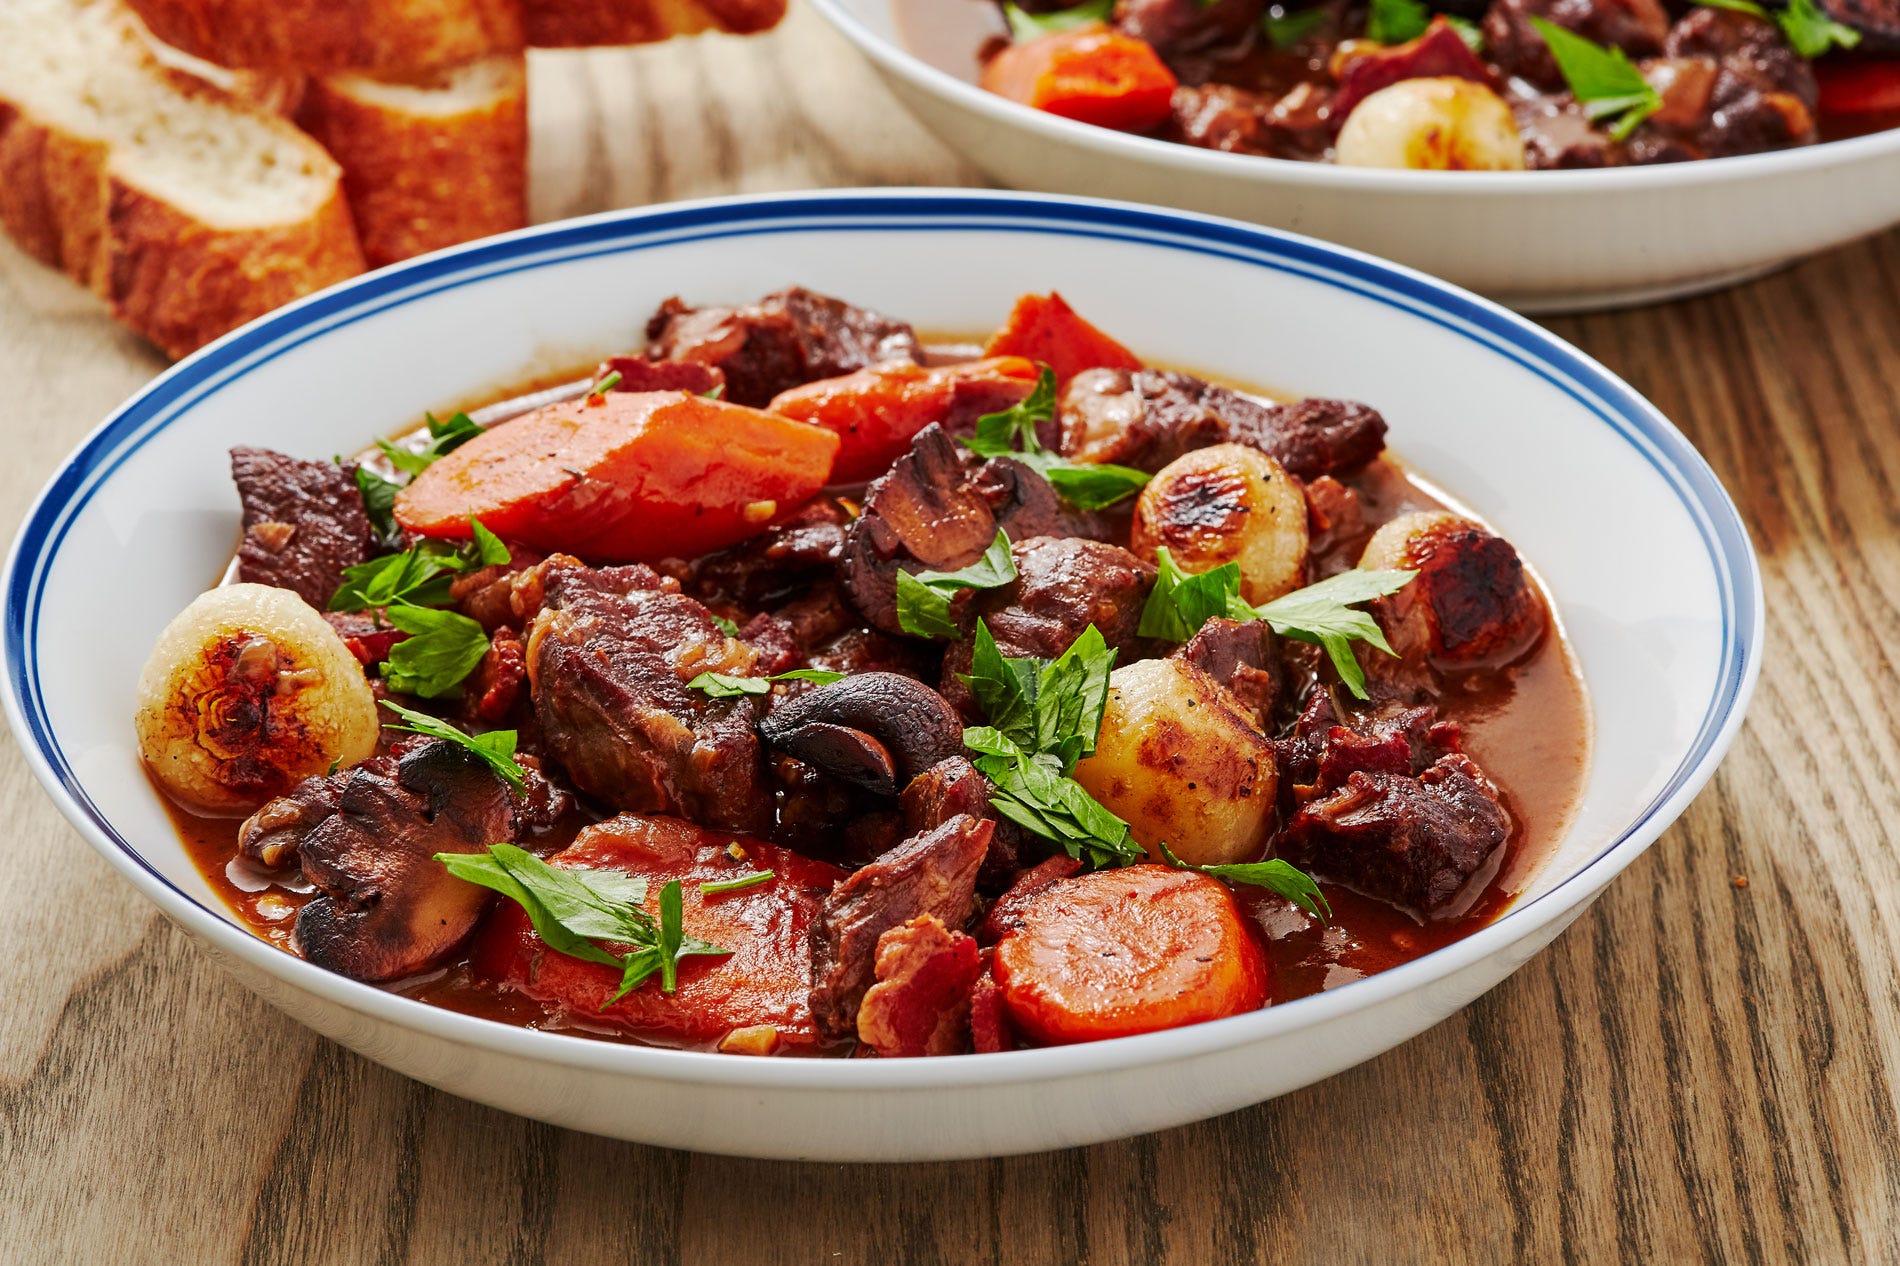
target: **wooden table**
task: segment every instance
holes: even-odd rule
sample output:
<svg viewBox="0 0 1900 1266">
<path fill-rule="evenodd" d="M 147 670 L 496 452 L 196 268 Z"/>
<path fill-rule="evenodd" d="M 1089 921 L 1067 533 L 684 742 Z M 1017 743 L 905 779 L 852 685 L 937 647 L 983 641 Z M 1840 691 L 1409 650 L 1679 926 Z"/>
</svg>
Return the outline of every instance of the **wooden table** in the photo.
<svg viewBox="0 0 1900 1266">
<path fill-rule="evenodd" d="M 1277 1102 L 1165 1134 L 1059 1154 L 967 1164 L 867 1168 L 751 1162 L 662 1151 L 559 1130 L 445 1096 L 317 1039 L 222 976 L 78 839 L 35 785 L 10 737 L 0 740 L 0 960 L 12 965 L 0 1002 L 0 1260 L 13 1261 L 502 1262 L 1180 1262 L 1870 1260 L 1900 1255 L 1900 859 L 1887 827 L 1900 818 L 1900 678 L 1887 650 L 1900 628 L 1900 234 L 1889 234 L 1724 295 L 1640 311 L 1551 322 L 1646 393 L 1698 443 L 1741 504 L 1761 553 L 1770 593 L 1767 664 L 1749 723 L 1708 792 L 1558 943 L 1469 1010 L 1375 1062 Z M 548 218 L 661 199 L 816 185 L 973 182 L 971 173 L 910 121 L 816 17 L 800 11 L 772 37 L 546 57 L 534 76 L 537 216 Z M 161 366 L 71 286 L 8 249 L 0 257 L 0 362 L 11 456 L 0 467 L 0 520 L 11 528 L 54 465 L 96 420 Z"/>
</svg>

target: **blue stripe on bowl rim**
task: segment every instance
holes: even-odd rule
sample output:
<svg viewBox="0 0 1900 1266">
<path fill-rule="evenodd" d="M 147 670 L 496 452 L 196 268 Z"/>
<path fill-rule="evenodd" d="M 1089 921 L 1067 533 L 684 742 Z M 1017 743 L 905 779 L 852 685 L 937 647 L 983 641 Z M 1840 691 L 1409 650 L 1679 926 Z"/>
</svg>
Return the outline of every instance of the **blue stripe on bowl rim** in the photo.
<svg viewBox="0 0 1900 1266">
<path fill-rule="evenodd" d="M 110 475 L 147 441 L 199 401 L 307 341 L 391 308 L 507 273 L 686 242 L 782 233 L 988 231 L 1069 235 L 1167 247 L 1300 276 L 1401 310 L 1485 346 L 1567 394 L 1629 443 L 1675 492 L 1707 549 L 1721 612 L 1721 656 L 1710 703 L 1687 754 L 1643 810 L 1567 881 L 1506 911 L 1493 927 L 1572 888 L 1585 872 L 1645 829 L 1665 803 L 1710 774 L 1710 757 L 1732 734 L 1756 666 L 1763 612 L 1757 563 L 1740 516 L 1712 470 L 1688 441 L 1639 394 L 1572 346 L 1498 305 L 1399 265 L 1282 231 L 1201 215 L 1091 199 L 984 191 L 868 190 L 721 199 L 616 212 L 543 226 L 456 248 L 358 278 L 278 310 L 203 349 L 156 379 L 101 424 L 58 469 L 22 522 L 3 575 L 5 686 L 9 718 L 53 779 L 47 789 L 81 815 L 159 885 L 189 904 L 225 918 L 168 880 L 99 810 L 70 766 L 43 705 L 38 677 L 38 607 L 48 572 L 70 526 Z M 1331 997 L 1394 974 L 1387 972 L 1328 992 Z M 1283 1014 L 1306 999 L 1271 1009 Z"/>
</svg>

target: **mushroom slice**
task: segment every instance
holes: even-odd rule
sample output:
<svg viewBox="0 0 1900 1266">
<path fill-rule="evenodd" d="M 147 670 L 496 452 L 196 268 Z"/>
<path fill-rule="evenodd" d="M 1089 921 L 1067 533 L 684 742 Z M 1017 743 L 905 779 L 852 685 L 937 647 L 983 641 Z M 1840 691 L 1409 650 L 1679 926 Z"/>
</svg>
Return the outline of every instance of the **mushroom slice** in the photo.
<svg viewBox="0 0 1900 1266">
<path fill-rule="evenodd" d="M 855 675 L 787 700 L 758 724 L 759 733 L 770 746 L 880 795 L 896 795 L 909 781 L 962 750 L 962 722 L 958 712 L 931 687 L 896 673 L 874 672 Z"/>
<path fill-rule="evenodd" d="M 397 759 L 374 759 L 344 774 L 333 812 L 316 822 L 297 846 L 304 877 L 322 894 L 299 910 L 296 941 L 306 960 L 361 981 L 389 981 L 413 975 L 437 964 L 470 933 L 490 898 L 488 891 L 453 877 L 434 857 L 443 852 L 477 852 L 515 835 L 514 811 L 507 787 L 479 759 L 453 743 L 430 740 Z"/>
</svg>

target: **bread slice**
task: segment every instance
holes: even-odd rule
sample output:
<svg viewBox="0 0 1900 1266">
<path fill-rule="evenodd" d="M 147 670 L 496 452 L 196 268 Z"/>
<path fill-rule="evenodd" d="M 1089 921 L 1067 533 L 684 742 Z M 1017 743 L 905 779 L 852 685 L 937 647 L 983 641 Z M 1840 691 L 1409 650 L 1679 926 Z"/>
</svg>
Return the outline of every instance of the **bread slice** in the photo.
<svg viewBox="0 0 1900 1266">
<path fill-rule="evenodd" d="M 156 37 L 193 55 L 226 67 L 324 74 L 349 71 L 386 75 L 408 74 L 523 50 L 520 0 L 128 0 Z"/>
<path fill-rule="evenodd" d="M 786 0 L 523 0 L 526 40 L 533 47 L 587 47 L 646 43 L 707 30 L 744 35 L 771 29 L 785 16 Z"/>
<path fill-rule="evenodd" d="M 519 54 L 484 59 L 444 71 L 419 82 L 390 82 L 352 74 L 319 78 L 308 83 L 297 119 L 341 164 L 346 193 L 366 259 L 374 267 L 487 235 L 522 227 L 527 221 L 527 131 L 525 59 Z"/>
<path fill-rule="evenodd" d="M 173 356 L 182 355 L 255 316 L 362 270 L 363 260 L 342 195 L 339 168 L 319 146 L 283 118 L 234 102 L 210 85 L 163 66 L 153 57 L 142 28 L 113 0 L 7 0 L 0 4 L 0 223 L 32 253 L 101 293 L 116 316 Z"/>
</svg>

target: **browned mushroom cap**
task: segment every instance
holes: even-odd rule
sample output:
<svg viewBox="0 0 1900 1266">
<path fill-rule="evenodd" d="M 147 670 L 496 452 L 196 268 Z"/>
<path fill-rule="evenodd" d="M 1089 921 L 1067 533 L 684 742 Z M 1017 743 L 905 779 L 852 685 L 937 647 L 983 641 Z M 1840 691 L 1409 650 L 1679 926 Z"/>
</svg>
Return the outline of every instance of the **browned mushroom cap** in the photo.
<svg viewBox="0 0 1900 1266">
<path fill-rule="evenodd" d="M 858 674 L 787 700 L 758 724 L 759 734 L 773 747 L 843 779 L 883 795 L 894 795 L 913 778 L 962 750 L 962 722 L 957 712 L 935 690 L 907 676 L 882 672 Z"/>
<path fill-rule="evenodd" d="M 939 425 L 933 424 L 917 434 L 910 451 L 869 487 L 860 517 L 850 527 L 839 562 L 839 576 L 853 604 L 870 624 L 888 633 L 902 633 L 894 602 L 897 571 L 952 570 L 973 563 L 994 540 L 999 528 L 1014 541 L 1040 535 L 1100 537 L 1104 530 L 1100 517 L 1066 508 L 1046 479 L 1018 461 L 997 457 L 970 469 L 957 445 Z"/>
<path fill-rule="evenodd" d="M 307 779 L 287 794 L 269 801 L 241 825 L 238 838 L 238 852 L 270 871 L 298 866 L 301 842 L 317 825 L 337 811 L 338 798 L 350 775 L 345 773 Z"/>
<path fill-rule="evenodd" d="M 911 451 L 898 459 L 889 472 L 869 485 L 861 516 L 851 525 L 840 561 L 840 578 L 854 605 L 872 625 L 889 633 L 902 633 L 895 606 L 896 573 L 902 570 L 953 570 L 975 561 L 995 538 L 997 523 L 990 506 L 966 474 L 958 448 L 940 426 L 933 424 L 915 436 Z"/>
<path fill-rule="evenodd" d="M 514 816 L 508 789 L 483 763 L 454 743 L 435 741 L 419 745 L 396 762 L 372 761 L 349 771 L 336 801 L 336 811 L 318 822 L 298 844 L 304 877 L 323 893 L 300 910 L 296 926 L 298 945 L 307 961 L 359 980 L 384 981 L 409 976 L 433 966 L 472 930 L 490 894 L 449 874 L 433 855 L 444 852 L 476 852 L 514 837 Z"/>
</svg>

